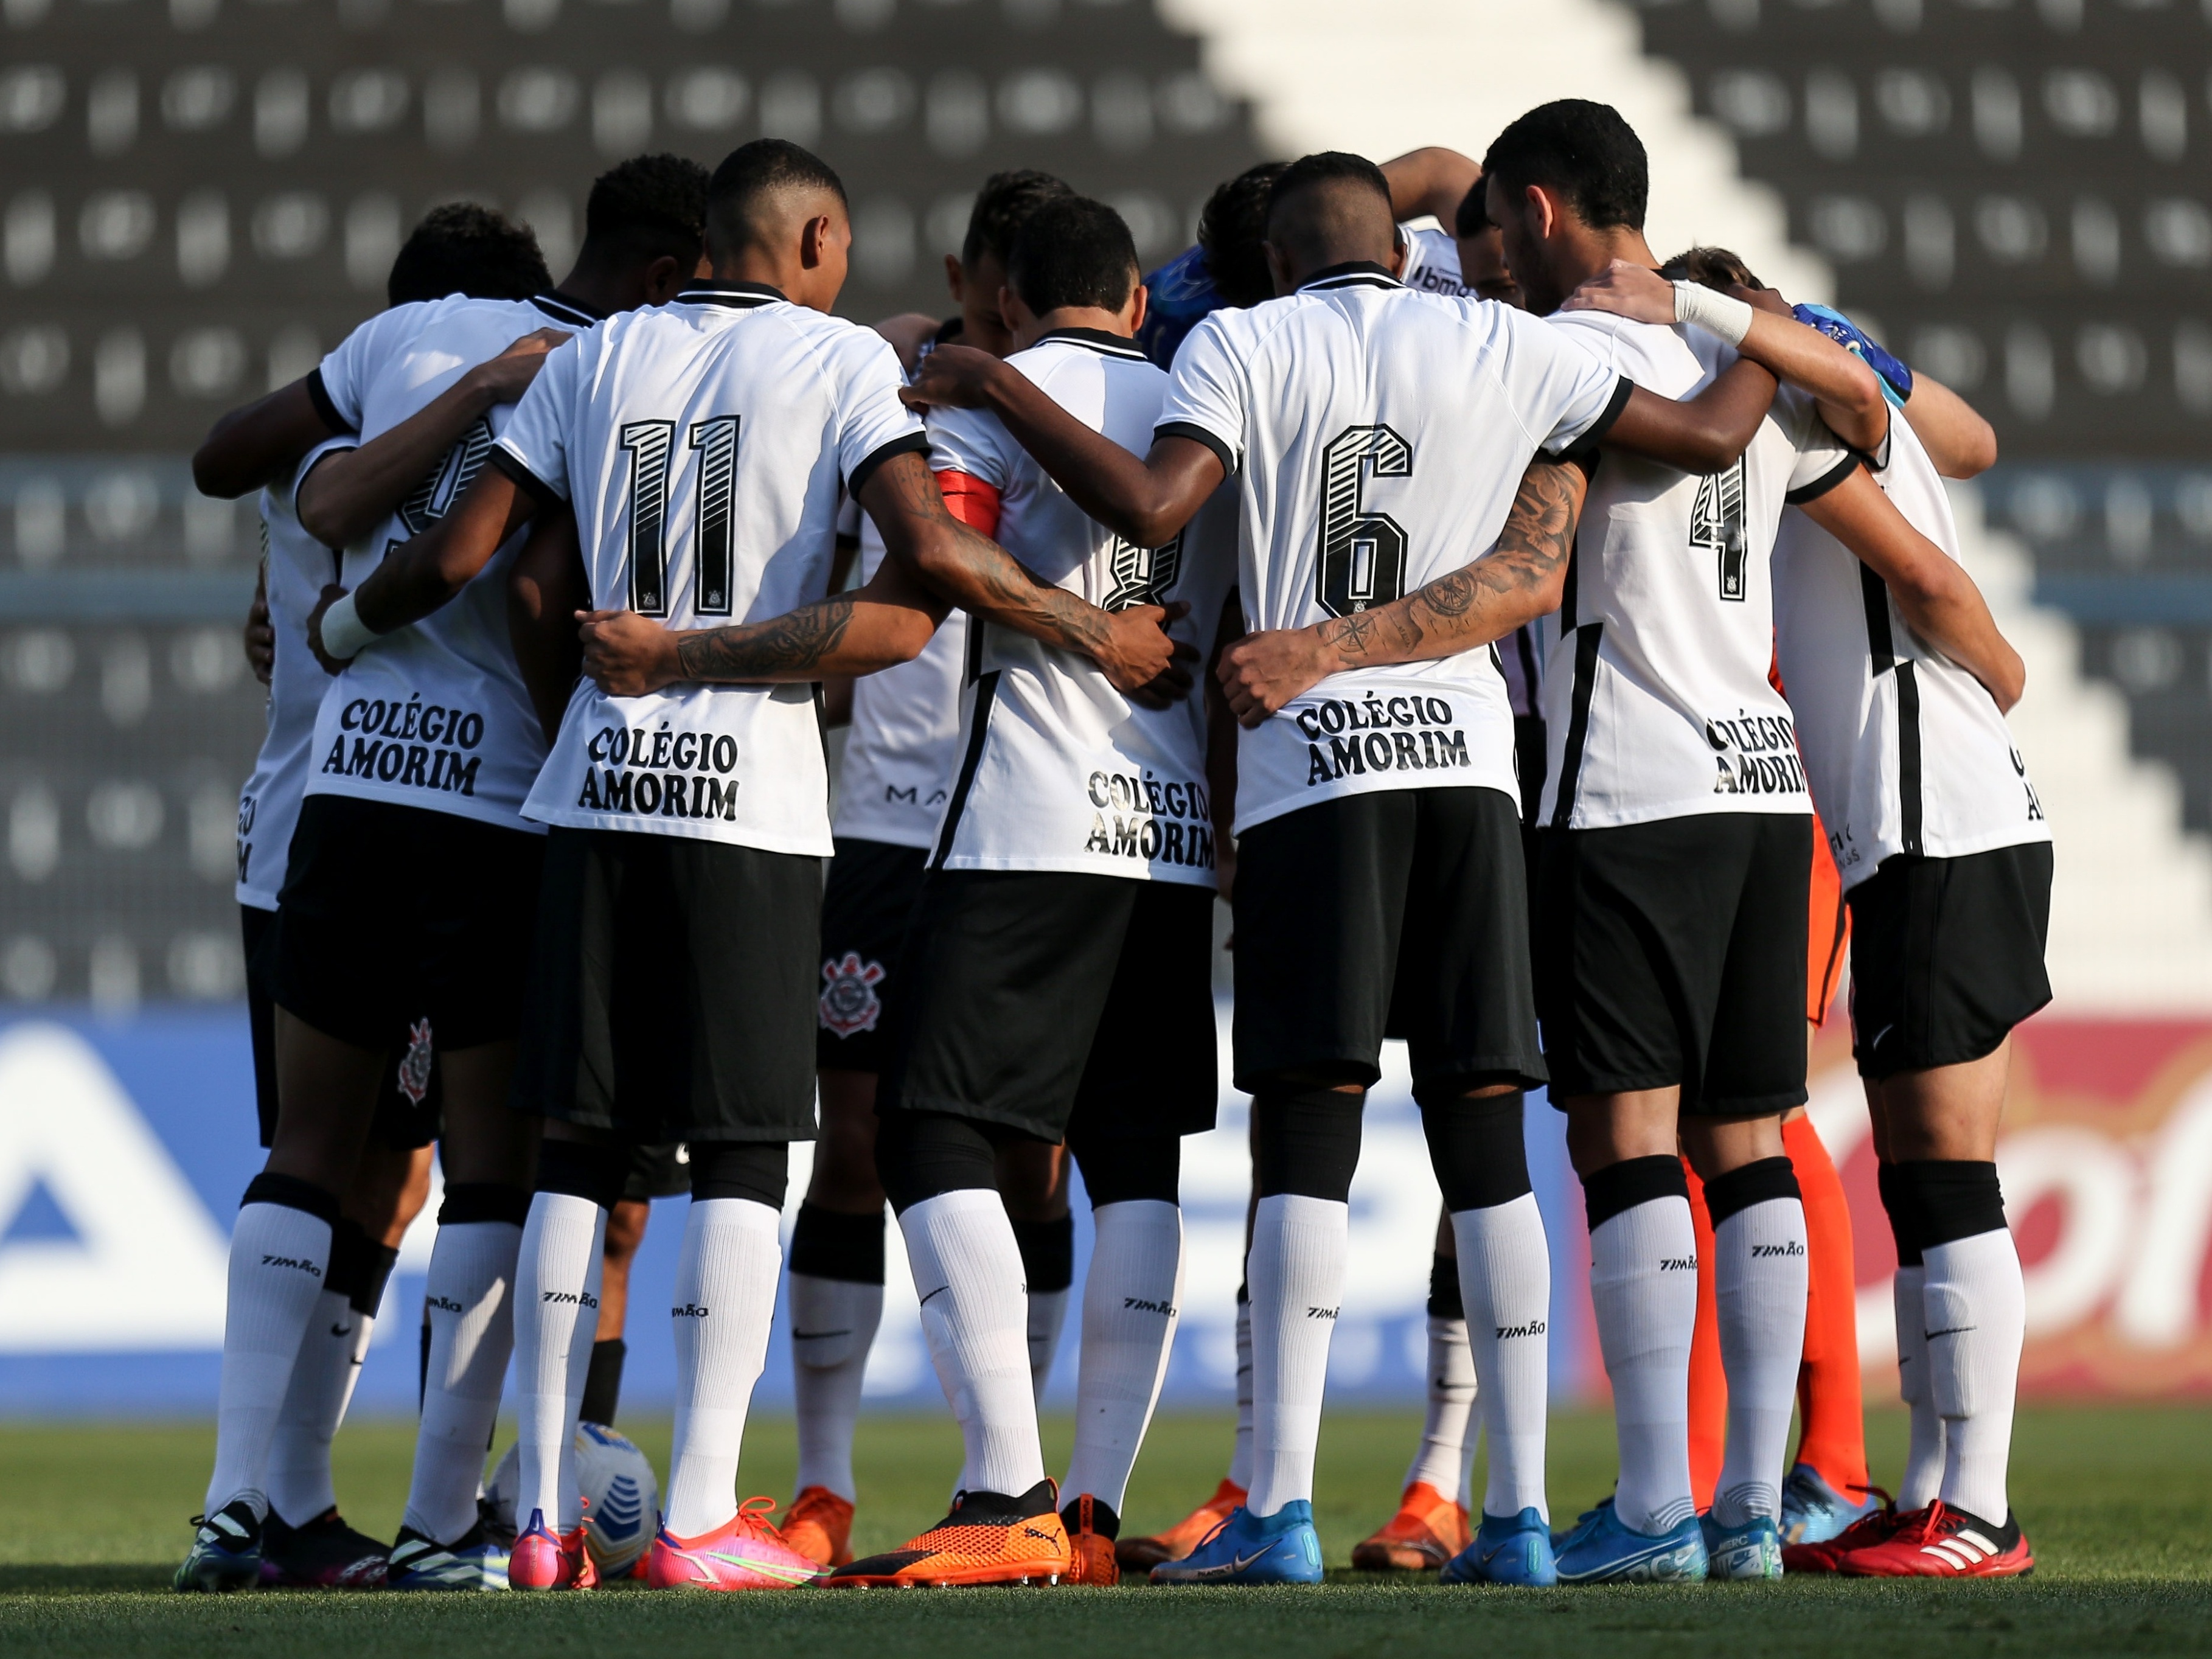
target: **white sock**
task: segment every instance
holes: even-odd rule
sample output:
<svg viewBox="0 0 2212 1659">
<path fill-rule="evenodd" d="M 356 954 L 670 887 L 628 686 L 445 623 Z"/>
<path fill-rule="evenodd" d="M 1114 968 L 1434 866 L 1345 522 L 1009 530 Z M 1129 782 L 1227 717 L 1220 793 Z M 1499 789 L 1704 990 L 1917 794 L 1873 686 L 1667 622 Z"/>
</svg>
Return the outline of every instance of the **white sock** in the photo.
<svg viewBox="0 0 2212 1659">
<path fill-rule="evenodd" d="M 1276 1194 L 1262 1198 L 1257 1206 L 1248 1266 L 1253 1328 L 1254 1392 L 1253 1477 L 1247 1507 L 1256 1518 L 1273 1516 L 1290 1501 L 1310 1500 L 1330 1340 L 1338 1317 L 1349 1251 L 1348 1204 L 1302 1195 Z"/>
<path fill-rule="evenodd" d="M 691 1200 L 672 1309 L 678 1367 L 678 1394 L 665 1524 L 678 1538 L 699 1538 L 727 1524 L 737 1512 L 736 1479 L 751 1394 L 763 1369 L 781 1261 L 778 1211 L 755 1200 L 719 1198 Z"/>
<path fill-rule="evenodd" d="M 1226 1478 L 1239 1489 L 1249 1491 L 1253 1476 L 1254 1366 L 1250 1304 L 1247 1293 L 1237 1300 L 1235 1322 L 1237 1420 L 1231 1461 Z"/>
<path fill-rule="evenodd" d="M 1713 1505 L 1716 1524 L 1734 1529 L 1760 1515 L 1779 1520 L 1780 1486 L 1786 1472 L 1790 1431 L 1803 1351 L 1808 1266 L 1802 1204 L 1798 1199 L 1773 1198 L 1753 1204 L 1720 1222 L 1715 1231 L 1714 1271 L 1717 1318 L 1728 1394 L 1726 1448 Z"/>
<path fill-rule="evenodd" d="M 442 1544 L 457 1542 L 477 1522 L 476 1498 L 514 1341 L 515 1291 L 523 1230 L 502 1220 L 441 1224 L 435 1236 L 424 1296 L 430 1339 L 421 1419 L 404 1525 Z"/>
<path fill-rule="evenodd" d="M 368 1317 L 354 1314 L 346 1293 L 320 1291 L 295 1360 L 270 1451 L 265 1487 L 272 1512 L 295 1527 L 313 1520 L 336 1505 L 331 1465 L 331 1447 L 365 1350 Z"/>
<path fill-rule="evenodd" d="M 959 1488 L 1019 1496 L 1045 1479 L 1025 1335 L 1028 1312 L 1022 1291 L 1022 1265 L 1012 1228 L 995 1189 L 957 1189 L 915 1203 L 899 1218 L 921 1305 L 924 1333 L 942 1386 L 963 1430 L 966 1451 Z"/>
<path fill-rule="evenodd" d="M 1476 1398 L 1476 1378 L 1468 1344 L 1467 1321 L 1430 1316 L 1426 1323 L 1426 1404 L 1422 1438 L 1405 1477 L 1406 1486 L 1423 1481 L 1440 1493 L 1453 1494 L 1459 1481 Z"/>
<path fill-rule="evenodd" d="M 1033 1400 L 1039 1407 L 1057 1353 L 1073 1287 L 1055 1291 L 1027 1292 L 1026 1340 L 1032 1384 Z"/>
<path fill-rule="evenodd" d="M 1105 1205 L 1094 1209 L 1095 1243 L 1085 1284 L 1074 1448 L 1060 1498 L 1063 1504 L 1086 1492 L 1120 1513 L 1130 1475 L 1162 1386 L 1179 1316 L 1182 1289 L 1183 1237 L 1180 1206 L 1162 1200 L 1135 1200 Z"/>
<path fill-rule="evenodd" d="M 572 1530 L 580 1521 L 580 1492 L 574 1468 L 574 1439 L 596 1331 L 607 1212 L 588 1200 L 566 1194 L 534 1194 L 520 1244 L 516 1271 L 514 1338 L 517 1395 L 519 1463 L 517 1527 L 527 1527 L 532 1510 L 542 1511 L 548 1523 L 559 1534 Z"/>
<path fill-rule="evenodd" d="M 1687 1379 L 1696 1308 L 1695 1239 L 1687 1198 L 1668 1196 L 1636 1205 L 1602 1221 L 1590 1234 L 1592 1297 L 1601 1351 L 1613 1395 L 1620 1471 L 1615 1497 L 1616 1513 L 1626 1527 L 1647 1535 L 1664 1533 L 1694 1514 L 1687 1452 Z"/>
<path fill-rule="evenodd" d="M 1945 1436 L 1942 1502 L 2001 1528 L 2009 1513 L 2007 1476 L 2016 1389 L 2025 1328 L 2024 1286 L 2015 1243 L 2008 1229 L 2001 1229 L 1923 1249 L 1928 1368 Z"/>
<path fill-rule="evenodd" d="M 1926 1507 L 1941 1495 L 1945 1458 L 1944 1425 L 1936 1406 L 1932 1379 L 1928 1364 L 1924 1293 L 1925 1269 L 1922 1265 L 1898 1267 L 1892 1283 L 1901 1397 L 1909 1408 L 1909 1435 L 1906 1461 L 1896 1501 L 1899 1512 L 1909 1513 Z"/>
<path fill-rule="evenodd" d="M 331 1224 L 307 1212 L 278 1203 L 254 1202 L 242 1206 L 235 1224 L 228 1261 L 226 1326 L 219 1387 L 216 1456 L 205 1500 L 205 1512 L 211 1516 L 242 1496 L 264 1516 L 267 1511 L 267 1471 L 271 1443 L 328 1266 L 331 1233 Z"/>
<path fill-rule="evenodd" d="M 856 1500 L 852 1452 L 867 1358 L 881 1320 L 884 1285 L 820 1278 L 794 1272 L 789 1277 L 789 1309 L 799 1452 L 795 1491 L 822 1486 L 849 1502 Z"/>
<path fill-rule="evenodd" d="M 1479 1391 L 1474 1403 L 1487 1434 L 1489 1461 L 1482 1512 L 1509 1519 L 1532 1507 L 1548 1522 L 1546 1491 L 1550 1262 L 1546 1233 L 1535 1197 L 1528 1192 L 1505 1203 L 1452 1213 L 1466 1326 Z"/>
</svg>

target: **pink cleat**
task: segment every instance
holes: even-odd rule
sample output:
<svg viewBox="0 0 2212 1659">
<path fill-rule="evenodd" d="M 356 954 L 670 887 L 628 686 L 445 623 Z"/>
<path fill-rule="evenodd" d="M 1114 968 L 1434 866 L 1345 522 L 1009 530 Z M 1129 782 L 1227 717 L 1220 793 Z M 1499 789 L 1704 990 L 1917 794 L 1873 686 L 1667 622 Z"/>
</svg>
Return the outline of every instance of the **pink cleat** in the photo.
<svg viewBox="0 0 2212 1659">
<path fill-rule="evenodd" d="M 647 1556 L 647 1582 L 654 1589 L 690 1588 L 730 1591 L 794 1588 L 816 1582 L 824 1571 L 821 1565 L 792 1547 L 766 1518 L 776 1507 L 772 1499 L 759 1496 L 747 1500 L 726 1526 L 696 1539 L 682 1540 L 661 1527 Z"/>
<path fill-rule="evenodd" d="M 588 1589 L 598 1585 L 598 1573 L 585 1543 L 585 1531 L 580 1524 L 567 1535 L 557 1535 L 546 1525 L 542 1510 L 532 1510 L 529 1526 L 516 1537 L 508 1562 L 508 1580 L 511 1589 L 529 1590 Z"/>
</svg>

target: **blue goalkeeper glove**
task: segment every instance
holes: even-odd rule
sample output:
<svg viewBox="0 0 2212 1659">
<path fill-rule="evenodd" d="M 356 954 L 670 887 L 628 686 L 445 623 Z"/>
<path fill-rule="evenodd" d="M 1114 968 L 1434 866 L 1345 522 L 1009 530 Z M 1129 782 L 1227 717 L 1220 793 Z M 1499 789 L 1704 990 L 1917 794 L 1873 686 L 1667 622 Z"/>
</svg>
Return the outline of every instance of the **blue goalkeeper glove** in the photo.
<svg viewBox="0 0 2212 1659">
<path fill-rule="evenodd" d="M 1798 304 L 1791 308 L 1796 319 L 1821 332 L 1865 361 L 1875 371 L 1885 396 L 1893 405 L 1901 409 L 1912 392 L 1913 375 L 1908 366 L 1876 343 L 1841 313 L 1824 305 Z"/>
</svg>

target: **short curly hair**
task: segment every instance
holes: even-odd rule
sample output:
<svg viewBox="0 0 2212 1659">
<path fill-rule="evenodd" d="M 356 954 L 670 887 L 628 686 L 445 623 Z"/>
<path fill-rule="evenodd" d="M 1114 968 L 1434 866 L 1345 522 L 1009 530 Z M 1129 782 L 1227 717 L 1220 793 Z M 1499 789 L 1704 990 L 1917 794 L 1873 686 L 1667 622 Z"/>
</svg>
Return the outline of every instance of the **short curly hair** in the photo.
<svg viewBox="0 0 2212 1659">
<path fill-rule="evenodd" d="M 1036 169 L 1018 169 L 994 173 L 987 179 L 976 197 L 959 255 L 963 266 L 970 269 L 987 253 L 1006 264 L 1024 222 L 1042 204 L 1074 198 L 1073 188 L 1056 176 Z"/>
<path fill-rule="evenodd" d="M 634 156 L 599 176 L 592 185 L 586 208 L 586 241 L 636 261 L 672 256 L 688 270 L 699 258 L 703 244 L 709 174 L 701 164 L 670 153 Z"/>
<path fill-rule="evenodd" d="M 1218 186 L 1206 201 L 1199 218 L 1196 238 L 1208 273 L 1225 304 L 1237 307 L 1250 307 L 1274 297 L 1272 279 L 1263 251 L 1267 202 L 1274 183 L 1289 167 L 1286 161 L 1269 161 L 1258 164 Z"/>
<path fill-rule="evenodd" d="M 387 279 L 387 301 L 392 306 L 460 294 L 481 299 L 523 300 L 550 289 L 553 282 L 532 230 L 493 209 L 475 203 L 459 202 L 433 208 L 417 225 L 397 256 Z"/>
</svg>

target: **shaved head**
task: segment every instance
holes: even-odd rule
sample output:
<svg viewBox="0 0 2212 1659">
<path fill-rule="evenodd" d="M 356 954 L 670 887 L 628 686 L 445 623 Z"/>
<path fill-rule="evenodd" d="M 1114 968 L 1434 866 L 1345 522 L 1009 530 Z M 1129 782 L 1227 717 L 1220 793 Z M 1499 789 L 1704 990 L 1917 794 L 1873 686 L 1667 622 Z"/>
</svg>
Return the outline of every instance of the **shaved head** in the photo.
<svg viewBox="0 0 2212 1659">
<path fill-rule="evenodd" d="M 1395 251 L 1395 227 L 1388 185 L 1379 168 L 1364 158 L 1335 151 L 1307 155 L 1285 168 L 1269 192 L 1266 236 L 1291 276 L 1300 278 L 1328 267 L 1359 260 L 1389 265 Z"/>
<path fill-rule="evenodd" d="M 807 222 L 826 216 L 842 221 L 848 213 L 844 188 L 836 173 L 813 154 L 786 140 L 763 139 L 747 143 L 731 153 L 714 172 L 708 189 L 706 244 L 708 254 L 719 264 L 747 249 L 777 250 L 792 241 Z"/>
</svg>

